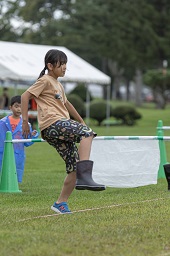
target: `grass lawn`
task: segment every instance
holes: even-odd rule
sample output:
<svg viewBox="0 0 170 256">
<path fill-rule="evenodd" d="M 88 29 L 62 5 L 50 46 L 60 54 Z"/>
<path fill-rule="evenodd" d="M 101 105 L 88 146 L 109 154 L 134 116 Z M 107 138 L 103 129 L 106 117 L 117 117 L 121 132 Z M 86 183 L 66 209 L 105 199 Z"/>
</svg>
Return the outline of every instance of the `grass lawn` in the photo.
<svg viewBox="0 0 170 256">
<path fill-rule="evenodd" d="M 25 150 L 27 155 L 23 183 L 19 185 L 23 193 L 0 193 L 0 256 L 7 256 L 97 256 L 143 256 L 147 255 L 152 256 L 165 256 L 170 255 L 170 222 L 168 221 L 170 214 L 170 192 L 167 191 L 167 183 L 165 179 L 159 179 L 157 185 L 153 185 L 135 188 L 107 188 L 106 191 L 99 192 L 81 191 L 74 190 L 69 200 L 69 206 L 74 214 L 60 215 L 56 215 L 51 211 L 50 207 L 57 198 L 61 189 L 65 175 L 65 167 L 63 162 L 54 149 L 46 143 L 36 143 Z M 131 127 L 123 126 L 101 127 L 93 127 L 96 132 L 100 135 L 156 135 L 156 130 L 157 122 L 160 118 L 166 126 L 170 125 L 169 107 L 165 111 L 142 108 L 139 110 L 144 117 L 135 126 Z M 167 158 L 170 151 L 169 142 L 166 142 L 167 154 Z M 168 137 L 170 131 L 165 131 Z"/>
</svg>

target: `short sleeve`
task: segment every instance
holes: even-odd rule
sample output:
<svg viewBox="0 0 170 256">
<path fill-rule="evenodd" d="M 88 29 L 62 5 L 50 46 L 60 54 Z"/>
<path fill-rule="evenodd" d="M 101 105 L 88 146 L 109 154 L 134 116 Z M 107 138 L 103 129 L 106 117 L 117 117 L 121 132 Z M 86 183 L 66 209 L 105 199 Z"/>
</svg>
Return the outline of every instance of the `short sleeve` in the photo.
<svg viewBox="0 0 170 256">
<path fill-rule="evenodd" d="M 28 92 L 32 94 L 36 97 L 38 98 L 38 97 L 42 92 L 47 85 L 48 83 L 48 81 L 42 80 L 41 78 L 37 80 L 32 86 L 27 89 Z"/>
</svg>

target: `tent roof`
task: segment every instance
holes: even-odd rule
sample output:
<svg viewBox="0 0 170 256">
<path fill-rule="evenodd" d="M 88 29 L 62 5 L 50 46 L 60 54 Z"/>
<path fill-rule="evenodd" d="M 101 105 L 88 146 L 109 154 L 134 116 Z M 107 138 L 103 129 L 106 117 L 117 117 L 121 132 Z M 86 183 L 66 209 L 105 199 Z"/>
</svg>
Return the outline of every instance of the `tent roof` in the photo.
<svg viewBox="0 0 170 256">
<path fill-rule="evenodd" d="M 40 45 L 30 44 L 25 44 L 21 43 L 0 41 L 0 79 L 7 79 L 20 80 L 25 81 L 36 80 L 44 66 L 44 58 L 47 51 L 51 49 L 57 49 L 65 52 L 68 58 L 67 69 L 66 76 L 60 80 L 67 82 L 81 82 L 101 84 L 110 84 L 110 77 L 105 74 L 66 48 L 59 46 Z"/>
</svg>

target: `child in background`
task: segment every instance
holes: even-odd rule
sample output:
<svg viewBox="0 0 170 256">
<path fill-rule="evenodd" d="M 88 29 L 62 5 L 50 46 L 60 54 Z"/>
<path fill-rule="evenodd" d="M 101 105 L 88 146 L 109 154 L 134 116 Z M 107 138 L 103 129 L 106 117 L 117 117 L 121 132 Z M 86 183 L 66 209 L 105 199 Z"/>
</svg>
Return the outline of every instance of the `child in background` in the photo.
<svg viewBox="0 0 170 256">
<path fill-rule="evenodd" d="M 6 88 L 3 88 L 3 93 L 0 99 L 0 109 L 8 110 L 9 108 L 9 100 L 10 102 L 8 94 L 8 88 L 4 87 Z"/>
<path fill-rule="evenodd" d="M 12 138 L 15 139 L 23 139 L 22 132 L 22 126 L 21 107 L 21 96 L 15 96 L 11 98 L 10 107 L 11 112 L 13 113 L 1 119 L 0 120 L 0 169 L 2 165 L 3 154 L 4 148 L 4 142 L 6 138 L 6 132 L 9 131 L 12 133 Z M 27 142 L 23 143 L 17 143 L 13 144 L 14 148 L 15 161 L 18 180 L 21 184 L 22 180 L 24 171 L 25 159 L 25 153 L 24 146 L 28 147 L 29 146 L 33 144 L 33 142 Z M 30 125 L 31 134 L 31 138 L 37 138 L 39 135 L 37 131 L 36 130 L 32 131 L 32 127 Z"/>
</svg>

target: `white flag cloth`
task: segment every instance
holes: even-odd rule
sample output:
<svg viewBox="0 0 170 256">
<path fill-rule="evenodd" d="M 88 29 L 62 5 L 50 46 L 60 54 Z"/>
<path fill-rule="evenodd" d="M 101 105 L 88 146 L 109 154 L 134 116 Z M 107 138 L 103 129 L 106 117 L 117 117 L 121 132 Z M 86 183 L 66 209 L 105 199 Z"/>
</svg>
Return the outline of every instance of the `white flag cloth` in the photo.
<svg viewBox="0 0 170 256">
<path fill-rule="evenodd" d="M 160 159 L 159 140 L 97 140 L 93 139 L 92 147 L 90 159 L 94 161 L 93 172 L 93 178 L 95 182 L 103 184 L 109 187 L 126 188 L 143 186 L 153 184 L 157 184 L 157 177 L 160 163 Z"/>
</svg>

